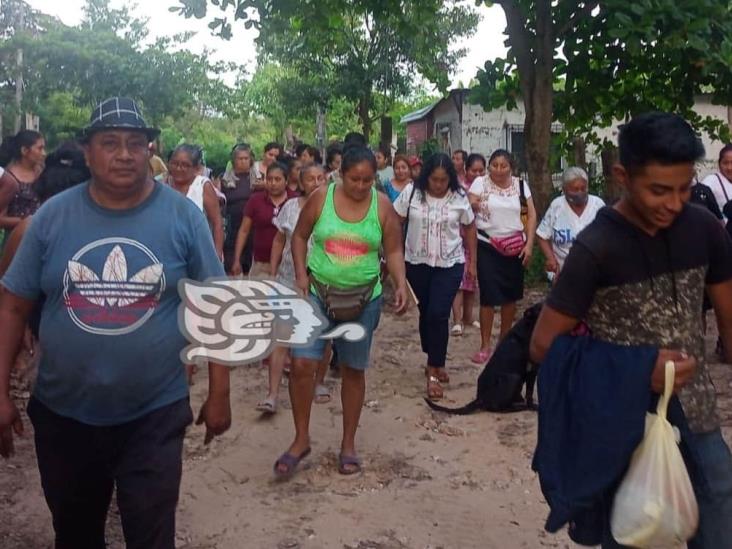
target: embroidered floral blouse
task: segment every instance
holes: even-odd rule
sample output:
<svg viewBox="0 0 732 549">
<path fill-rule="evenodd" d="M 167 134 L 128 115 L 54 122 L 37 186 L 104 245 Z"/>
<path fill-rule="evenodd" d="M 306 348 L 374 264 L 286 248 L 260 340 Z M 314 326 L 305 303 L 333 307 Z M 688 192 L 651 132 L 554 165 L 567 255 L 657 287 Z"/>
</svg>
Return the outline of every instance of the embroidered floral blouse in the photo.
<svg viewBox="0 0 732 549">
<path fill-rule="evenodd" d="M 419 190 L 411 191 L 415 188 L 410 182 L 394 203 L 395 211 L 403 218 L 409 216 L 405 247 L 405 260 L 412 264 L 425 264 L 435 267 L 446 268 L 465 262 L 461 226 L 470 225 L 475 219 L 466 193 L 449 191 L 447 195 L 441 198 L 435 198 Z"/>
</svg>

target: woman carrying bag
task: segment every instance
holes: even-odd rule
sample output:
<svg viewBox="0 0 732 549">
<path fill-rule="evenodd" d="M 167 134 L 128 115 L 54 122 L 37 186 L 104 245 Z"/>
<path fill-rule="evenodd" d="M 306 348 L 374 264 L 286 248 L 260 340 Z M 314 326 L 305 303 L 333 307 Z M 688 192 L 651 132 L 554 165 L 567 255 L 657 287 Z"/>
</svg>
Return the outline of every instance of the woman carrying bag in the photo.
<svg viewBox="0 0 732 549">
<path fill-rule="evenodd" d="M 344 152 L 341 169 L 341 182 L 322 187 L 313 193 L 304 204 L 292 236 L 291 245 L 297 287 L 330 323 L 324 329 L 329 330 L 341 324 L 353 322 L 362 326 L 366 332 L 366 338 L 356 342 L 340 339 L 333 342 L 338 356 L 342 381 L 343 435 L 338 462 L 338 473 L 349 475 L 361 472 L 361 461 L 356 452 L 355 437 L 365 396 L 365 372 L 370 363 L 370 353 L 373 334 L 378 325 L 382 306 L 379 250 L 383 248 L 389 270 L 395 282 L 395 312 L 401 315 L 407 308 L 407 295 L 399 221 L 387 197 L 375 190 L 376 161 L 372 152 L 363 146 L 350 146 Z M 315 374 L 324 352 L 326 340 L 318 339 L 308 346 L 293 349 L 289 388 L 295 427 L 295 439 L 287 451 L 278 458 L 274 466 L 275 477 L 282 480 L 291 477 L 298 465 L 310 452 L 309 422 L 315 387 Z M 308 254 L 308 242 L 312 236 L 312 246 Z"/>
<path fill-rule="evenodd" d="M 471 205 L 476 213 L 476 224 L 478 236 L 478 275 L 480 300 L 481 348 L 472 356 L 472 361 L 484 365 L 491 356 L 491 337 L 495 308 L 501 308 L 500 341 L 510 329 L 516 314 L 516 302 L 523 298 L 524 282 L 524 268 L 529 264 L 533 248 L 537 218 L 528 184 L 513 175 L 513 162 L 509 151 L 498 149 L 491 156 L 488 164 L 488 175 L 475 180 L 469 191 Z"/>
</svg>

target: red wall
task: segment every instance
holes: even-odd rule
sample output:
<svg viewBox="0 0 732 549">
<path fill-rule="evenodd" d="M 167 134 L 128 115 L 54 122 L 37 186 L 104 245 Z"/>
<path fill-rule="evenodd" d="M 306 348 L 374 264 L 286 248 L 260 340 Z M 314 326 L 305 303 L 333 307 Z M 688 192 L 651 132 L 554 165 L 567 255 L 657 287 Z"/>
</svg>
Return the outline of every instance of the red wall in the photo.
<svg viewBox="0 0 732 549">
<path fill-rule="evenodd" d="M 429 116 L 420 120 L 408 123 L 406 128 L 407 140 L 407 154 L 416 154 L 417 150 L 421 144 L 431 137 L 432 123 L 432 118 Z"/>
</svg>

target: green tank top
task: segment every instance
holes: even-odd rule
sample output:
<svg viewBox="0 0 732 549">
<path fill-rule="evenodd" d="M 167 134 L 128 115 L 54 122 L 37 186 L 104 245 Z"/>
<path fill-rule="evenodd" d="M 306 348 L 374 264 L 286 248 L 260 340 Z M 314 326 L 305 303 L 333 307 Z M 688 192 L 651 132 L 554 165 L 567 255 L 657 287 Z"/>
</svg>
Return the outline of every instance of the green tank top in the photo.
<svg viewBox="0 0 732 549">
<path fill-rule="evenodd" d="M 348 288 L 366 285 L 372 282 L 374 278 L 380 277 L 380 258 L 379 253 L 382 240 L 382 229 L 378 213 L 378 197 L 376 189 L 372 189 L 371 203 L 366 215 L 361 221 L 354 223 L 347 222 L 339 218 L 335 210 L 334 199 L 335 184 L 329 184 L 322 211 L 314 226 L 312 235 L 313 245 L 308 257 L 308 266 L 313 277 L 322 284 Z M 380 279 L 372 294 L 372 300 L 381 295 L 382 287 Z"/>
</svg>

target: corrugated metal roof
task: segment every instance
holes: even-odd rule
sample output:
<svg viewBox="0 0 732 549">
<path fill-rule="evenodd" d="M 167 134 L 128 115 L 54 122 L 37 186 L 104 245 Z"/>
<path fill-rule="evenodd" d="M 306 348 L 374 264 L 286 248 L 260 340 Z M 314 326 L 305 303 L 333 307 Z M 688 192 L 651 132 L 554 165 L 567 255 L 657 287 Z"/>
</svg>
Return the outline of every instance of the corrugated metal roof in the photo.
<svg viewBox="0 0 732 549">
<path fill-rule="evenodd" d="M 427 106 L 407 114 L 401 118 L 400 123 L 404 124 L 422 119 L 432 111 L 441 100 L 439 100 Z"/>
<path fill-rule="evenodd" d="M 442 98 L 427 106 L 412 112 L 402 117 L 400 123 L 404 124 L 420 120 L 426 116 L 442 101 L 451 97 L 457 93 L 469 93 L 470 90 L 465 88 L 457 88 L 450 91 L 447 96 Z M 461 102 L 465 99 L 461 98 Z"/>
</svg>

